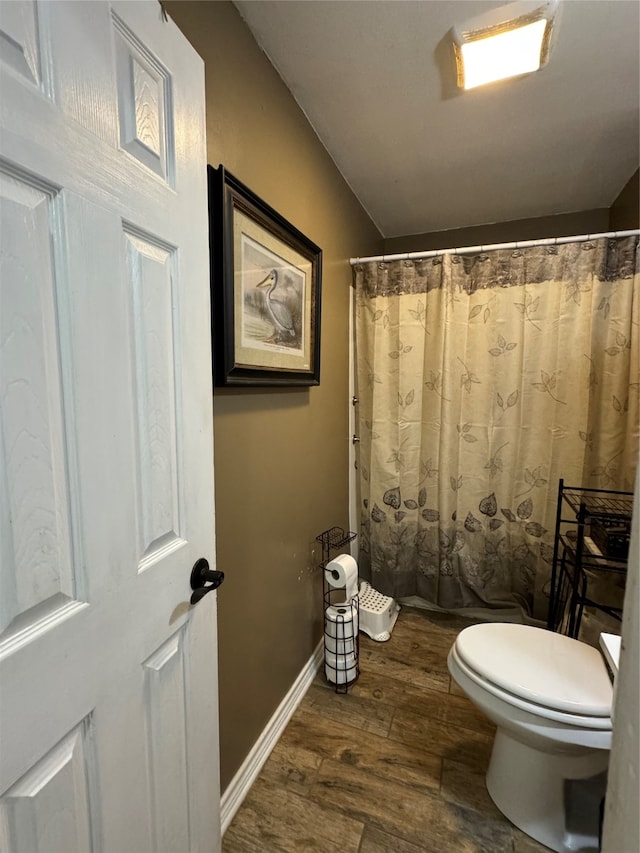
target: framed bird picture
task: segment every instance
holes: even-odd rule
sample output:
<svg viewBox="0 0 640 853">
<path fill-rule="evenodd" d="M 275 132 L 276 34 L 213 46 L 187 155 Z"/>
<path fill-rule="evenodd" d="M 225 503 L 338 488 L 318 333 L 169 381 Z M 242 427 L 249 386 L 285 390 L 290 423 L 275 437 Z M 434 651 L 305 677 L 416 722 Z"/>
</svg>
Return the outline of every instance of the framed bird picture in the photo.
<svg viewBox="0 0 640 853">
<path fill-rule="evenodd" d="M 232 386 L 306 386 L 319 384 L 320 364 L 320 329 L 322 250 L 220 165 L 216 170 L 208 166 L 212 300 L 213 375 L 215 385 Z"/>
</svg>

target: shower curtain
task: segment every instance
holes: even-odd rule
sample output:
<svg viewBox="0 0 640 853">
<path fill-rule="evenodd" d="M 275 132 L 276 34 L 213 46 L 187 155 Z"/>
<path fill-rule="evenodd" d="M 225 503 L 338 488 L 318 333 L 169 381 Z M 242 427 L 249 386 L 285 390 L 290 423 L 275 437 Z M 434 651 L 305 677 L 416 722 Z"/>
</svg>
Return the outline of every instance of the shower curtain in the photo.
<svg viewBox="0 0 640 853">
<path fill-rule="evenodd" d="M 380 592 L 398 598 L 415 595 L 441 608 L 518 609 L 533 618 L 546 618 L 559 477 L 570 485 L 632 491 L 638 450 L 639 286 L 638 237 L 630 237 L 464 255 L 448 254 L 434 258 L 360 263 L 354 267 L 358 430 L 360 439 L 357 459 L 360 515 L 359 570 Z"/>
</svg>

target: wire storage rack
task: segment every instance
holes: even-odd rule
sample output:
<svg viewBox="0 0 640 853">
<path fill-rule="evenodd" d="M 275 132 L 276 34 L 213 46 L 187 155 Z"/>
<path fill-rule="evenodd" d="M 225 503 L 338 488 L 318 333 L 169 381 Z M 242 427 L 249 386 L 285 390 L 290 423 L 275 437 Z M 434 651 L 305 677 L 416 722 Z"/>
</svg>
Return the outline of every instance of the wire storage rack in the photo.
<svg viewBox="0 0 640 853">
<path fill-rule="evenodd" d="M 627 557 L 633 501 L 633 493 L 569 486 L 559 480 L 554 548 L 547 628 L 578 638 L 585 606 L 600 611 L 617 621 L 621 621 L 622 609 L 602 599 L 590 590 L 598 586 L 597 580 L 608 576 L 623 588 L 627 569 Z"/>
<path fill-rule="evenodd" d="M 327 682 L 333 686 L 336 693 L 346 693 L 359 677 L 359 598 L 357 594 L 346 603 L 343 589 L 331 587 L 326 579 L 324 570 L 332 558 L 333 553 L 340 550 L 357 537 L 356 533 L 334 526 L 315 537 L 322 547 L 322 561 L 319 565 L 322 572 L 323 584 L 324 644 L 324 671 Z"/>
</svg>

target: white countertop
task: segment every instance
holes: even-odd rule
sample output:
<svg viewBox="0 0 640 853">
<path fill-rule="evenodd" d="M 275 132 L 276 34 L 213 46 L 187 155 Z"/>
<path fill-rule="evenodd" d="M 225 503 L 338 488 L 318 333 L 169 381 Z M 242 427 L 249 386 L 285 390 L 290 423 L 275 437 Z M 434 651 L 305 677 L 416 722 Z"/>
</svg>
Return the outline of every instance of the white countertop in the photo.
<svg viewBox="0 0 640 853">
<path fill-rule="evenodd" d="M 606 660 L 613 674 L 614 680 L 618 673 L 621 644 L 621 637 L 617 635 L 606 633 L 601 633 L 599 639 L 600 645 Z"/>
</svg>

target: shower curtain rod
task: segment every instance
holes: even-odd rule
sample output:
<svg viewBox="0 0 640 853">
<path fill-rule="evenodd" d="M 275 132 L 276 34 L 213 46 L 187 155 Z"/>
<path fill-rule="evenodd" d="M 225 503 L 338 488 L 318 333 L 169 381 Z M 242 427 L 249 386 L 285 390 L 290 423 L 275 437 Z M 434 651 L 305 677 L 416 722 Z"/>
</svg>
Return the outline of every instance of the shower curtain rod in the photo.
<svg viewBox="0 0 640 853">
<path fill-rule="evenodd" d="M 555 237 L 533 240 L 518 241 L 502 243 L 413 252 L 357 258 L 350 258 L 350 264 L 354 265 L 365 262 L 384 262 L 396 260 L 422 259 L 447 254 L 471 254 L 503 249 L 519 249 L 537 246 L 554 245 L 593 240 L 603 238 L 618 238 L 634 236 L 640 236 L 640 230 L 633 230 L 615 231 L 564 237 Z"/>
</svg>

